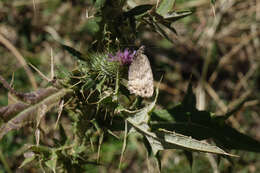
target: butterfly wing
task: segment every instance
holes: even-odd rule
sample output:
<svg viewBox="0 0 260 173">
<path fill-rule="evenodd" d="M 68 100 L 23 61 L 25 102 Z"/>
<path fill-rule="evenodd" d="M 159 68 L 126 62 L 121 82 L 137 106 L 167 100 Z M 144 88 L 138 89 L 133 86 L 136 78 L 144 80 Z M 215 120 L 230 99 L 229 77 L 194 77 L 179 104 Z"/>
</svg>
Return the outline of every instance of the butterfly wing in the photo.
<svg viewBox="0 0 260 173">
<path fill-rule="evenodd" d="M 134 94 L 143 97 L 150 97 L 153 95 L 154 89 L 153 80 L 153 76 L 149 60 L 145 54 L 143 54 L 143 47 L 141 47 L 137 52 L 135 57 L 134 57 L 133 61 L 129 67 L 128 76 L 128 88 L 131 94 Z"/>
</svg>

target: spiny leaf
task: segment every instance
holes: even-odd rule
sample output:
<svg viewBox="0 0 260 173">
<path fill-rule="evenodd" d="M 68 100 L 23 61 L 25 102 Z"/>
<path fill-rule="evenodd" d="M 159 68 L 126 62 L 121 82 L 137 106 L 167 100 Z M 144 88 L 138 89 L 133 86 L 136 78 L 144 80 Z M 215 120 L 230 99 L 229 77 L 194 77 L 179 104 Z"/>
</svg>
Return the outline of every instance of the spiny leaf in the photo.
<svg viewBox="0 0 260 173">
<path fill-rule="evenodd" d="M 182 149 L 186 150 L 204 152 L 218 154 L 230 156 L 234 156 L 235 158 L 235 155 L 230 154 L 221 149 L 216 146 L 213 146 L 205 142 L 202 142 L 194 139 L 190 137 L 186 136 L 173 132 L 162 129 L 160 129 L 157 131 L 151 132 L 151 130 L 147 123 L 137 123 L 131 119 L 129 117 L 128 121 L 136 130 L 147 138 L 152 148 L 155 155 L 159 150 L 172 149 Z"/>
<path fill-rule="evenodd" d="M 191 136 L 196 139 L 199 140 L 209 139 L 210 138 L 217 142 L 217 144 L 221 144 L 219 146 L 229 149 L 233 149 L 244 150 L 255 152 L 260 152 L 260 142 L 252 138 L 251 137 L 241 133 L 235 129 L 225 124 L 216 122 L 210 119 L 205 118 L 207 119 L 200 118 L 199 119 L 200 115 L 191 115 L 191 117 L 194 117 L 190 119 L 190 122 L 175 122 L 157 121 L 152 121 L 149 123 L 152 130 L 153 131 L 157 131 L 161 129 L 164 129 L 168 131 L 173 131 L 187 136 Z M 194 120 L 196 116 L 198 119 Z"/>
<path fill-rule="evenodd" d="M 135 130 L 145 136 L 149 142 L 152 148 L 154 154 L 156 154 L 159 150 L 172 149 L 182 149 L 186 150 L 195 151 L 205 152 L 219 154 L 230 156 L 234 156 L 234 155 L 227 153 L 223 150 L 217 147 L 218 146 L 213 146 L 207 143 L 196 140 L 190 137 L 179 134 L 174 132 L 168 131 L 164 129 L 159 129 L 155 131 L 151 131 L 151 129 L 149 125 L 148 124 L 149 119 L 149 115 L 153 109 L 154 109 L 158 94 L 158 91 L 157 91 L 155 100 L 149 105 L 133 116 L 127 118 L 127 120 Z"/>
</svg>

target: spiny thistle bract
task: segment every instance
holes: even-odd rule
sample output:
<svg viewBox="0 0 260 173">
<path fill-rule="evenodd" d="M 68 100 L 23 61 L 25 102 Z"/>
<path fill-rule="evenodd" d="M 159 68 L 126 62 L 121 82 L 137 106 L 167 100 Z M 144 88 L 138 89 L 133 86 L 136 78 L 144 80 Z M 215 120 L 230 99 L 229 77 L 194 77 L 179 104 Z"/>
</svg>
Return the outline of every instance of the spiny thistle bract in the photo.
<svg viewBox="0 0 260 173">
<path fill-rule="evenodd" d="M 126 103 L 125 105 L 129 105 L 127 97 L 130 93 L 126 88 L 126 82 L 128 66 L 132 61 L 135 55 L 136 51 L 130 51 L 128 48 L 123 51 L 118 51 L 115 53 L 111 52 L 107 53 L 93 53 L 89 54 L 84 58 L 87 60 L 78 60 L 78 65 L 76 70 L 74 70 L 70 76 L 69 84 L 66 84 L 66 86 L 73 86 L 75 94 L 77 95 L 77 99 L 80 99 L 83 104 L 90 105 L 97 105 L 99 106 L 97 111 L 102 111 L 102 109 L 111 110 L 113 113 L 115 108 L 119 105 Z"/>
</svg>

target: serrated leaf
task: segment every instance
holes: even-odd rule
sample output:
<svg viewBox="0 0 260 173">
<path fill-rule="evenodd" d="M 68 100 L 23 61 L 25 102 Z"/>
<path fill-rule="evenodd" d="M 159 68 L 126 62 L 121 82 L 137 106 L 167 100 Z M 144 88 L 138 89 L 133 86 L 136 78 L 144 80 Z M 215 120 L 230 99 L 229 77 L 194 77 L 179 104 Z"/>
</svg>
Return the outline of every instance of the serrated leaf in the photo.
<svg viewBox="0 0 260 173">
<path fill-rule="evenodd" d="M 260 142 L 248 136 L 225 124 L 218 124 L 218 123 L 211 120 L 201 119 L 196 119 L 196 123 L 194 122 L 194 118 L 191 118 L 191 122 L 167 122 L 163 121 L 157 122 L 150 122 L 150 127 L 152 131 L 156 131 L 160 129 L 165 129 L 168 131 L 173 131 L 187 136 L 191 136 L 197 140 L 212 139 L 218 143 L 216 144 L 227 149 L 232 149 L 245 150 L 255 152 L 260 152 Z M 191 115 L 191 117 L 195 117 L 199 117 L 201 116 L 195 115 Z"/>
<path fill-rule="evenodd" d="M 153 150 L 153 153 L 156 154 L 159 150 L 174 149 L 182 149 L 191 151 L 195 151 L 211 153 L 224 155 L 231 156 L 236 156 L 228 153 L 216 146 L 211 145 L 205 142 L 199 141 L 187 136 L 173 132 L 162 129 L 157 130 L 159 131 L 153 131 L 153 133 L 147 123 L 137 123 L 131 119 L 129 117 L 128 121 L 138 132 L 147 137 L 148 140 Z"/>
<path fill-rule="evenodd" d="M 173 6 L 174 6 L 175 0 L 161 0 L 157 9 L 156 8 L 156 12 L 160 15 L 163 16 L 168 13 L 168 12 L 172 10 Z"/>
<path fill-rule="evenodd" d="M 133 116 L 130 117 L 126 119 L 134 129 L 141 134 L 146 137 L 150 144 L 154 154 L 157 154 L 158 150 L 175 149 L 182 149 L 186 150 L 195 151 L 205 152 L 218 154 L 230 156 L 234 156 L 234 155 L 227 153 L 223 150 L 217 147 L 218 146 L 213 146 L 207 143 L 196 140 L 190 137 L 179 134 L 174 132 L 168 131 L 164 129 L 159 129 L 155 131 L 151 131 L 151 129 L 149 125 L 148 124 L 149 119 L 149 115 L 153 109 L 154 109 L 158 94 L 158 90 L 154 101 L 149 105 Z"/>
</svg>

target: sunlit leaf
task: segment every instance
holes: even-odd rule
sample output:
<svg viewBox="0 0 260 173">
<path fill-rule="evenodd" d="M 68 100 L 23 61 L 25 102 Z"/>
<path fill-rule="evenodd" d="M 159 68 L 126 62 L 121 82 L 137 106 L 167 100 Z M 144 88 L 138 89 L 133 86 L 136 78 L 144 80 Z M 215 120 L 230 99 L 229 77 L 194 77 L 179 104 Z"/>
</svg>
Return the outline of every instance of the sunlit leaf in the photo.
<svg viewBox="0 0 260 173">
<path fill-rule="evenodd" d="M 169 11 L 171 11 L 175 2 L 175 0 L 161 0 L 157 9 L 156 8 L 156 12 L 162 16 L 166 15 Z"/>
<path fill-rule="evenodd" d="M 186 150 L 195 151 L 205 152 L 218 154 L 230 156 L 234 156 L 234 155 L 227 153 L 223 150 L 219 148 L 216 146 L 211 145 L 205 142 L 199 141 L 190 137 L 170 131 L 164 129 L 160 129 L 151 131 L 151 129 L 148 123 L 149 119 L 150 119 L 150 115 L 149 115 L 154 108 L 157 98 L 157 96 L 152 103 L 133 116 L 128 118 L 127 119 L 127 120 L 134 129 L 146 137 L 150 144 L 154 154 L 161 150 L 170 149 L 182 149 Z M 158 95 L 158 91 L 157 94 L 155 95 Z"/>
</svg>

